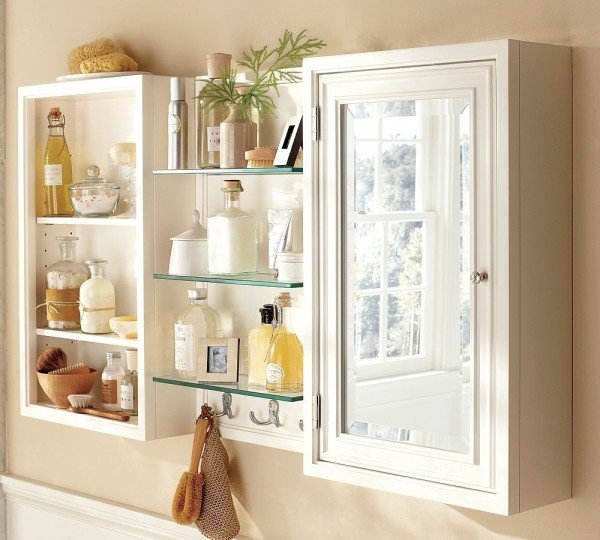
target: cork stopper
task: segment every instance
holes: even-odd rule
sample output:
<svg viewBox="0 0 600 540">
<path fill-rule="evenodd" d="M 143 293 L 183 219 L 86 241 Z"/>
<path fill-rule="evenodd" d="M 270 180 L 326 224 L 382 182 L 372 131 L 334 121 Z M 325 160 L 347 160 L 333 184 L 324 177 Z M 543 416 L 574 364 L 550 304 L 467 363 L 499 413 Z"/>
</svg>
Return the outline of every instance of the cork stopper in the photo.
<svg viewBox="0 0 600 540">
<path fill-rule="evenodd" d="M 228 195 L 231 200 L 238 200 L 240 197 L 240 193 L 244 191 L 240 181 L 238 180 L 224 180 L 223 185 L 221 189 L 226 195 Z"/>
<path fill-rule="evenodd" d="M 279 307 L 291 307 L 292 305 L 292 301 L 291 296 L 289 292 L 283 292 L 276 296 L 274 300 L 274 304 Z"/>
<path fill-rule="evenodd" d="M 61 112 L 60 108 L 56 107 L 57 108 L 51 108 L 49 113 L 47 117 L 48 123 L 48 127 L 64 127 L 65 123 L 65 117 Z"/>
</svg>

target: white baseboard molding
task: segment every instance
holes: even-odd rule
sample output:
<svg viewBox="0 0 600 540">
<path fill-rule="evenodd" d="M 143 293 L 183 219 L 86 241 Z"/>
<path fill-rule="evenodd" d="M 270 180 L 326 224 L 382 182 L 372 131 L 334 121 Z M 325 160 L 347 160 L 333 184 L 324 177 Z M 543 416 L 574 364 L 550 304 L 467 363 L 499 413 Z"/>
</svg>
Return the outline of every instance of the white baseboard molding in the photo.
<svg viewBox="0 0 600 540">
<path fill-rule="evenodd" d="M 80 538 L 87 540 L 128 540 L 132 539 L 149 540 L 196 540 L 204 538 L 195 527 L 181 526 L 161 516 L 43 484 L 30 481 L 26 479 L 9 475 L 0 475 L 0 481 L 6 500 L 7 540 L 29 540 L 40 538 L 47 540 L 60 540 Z"/>
</svg>

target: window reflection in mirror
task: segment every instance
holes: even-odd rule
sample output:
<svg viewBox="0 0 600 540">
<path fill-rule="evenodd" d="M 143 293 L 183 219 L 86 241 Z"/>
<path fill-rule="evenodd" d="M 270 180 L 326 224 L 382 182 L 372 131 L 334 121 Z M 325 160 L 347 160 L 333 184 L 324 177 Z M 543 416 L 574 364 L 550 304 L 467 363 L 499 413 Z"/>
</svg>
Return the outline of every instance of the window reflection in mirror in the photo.
<svg viewBox="0 0 600 540">
<path fill-rule="evenodd" d="M 460 452 L 469 452 L 472 439 L 471 339 L 472 305 L 469 277 L 471 266 L 471 120 L 468 100 L 461 97 L 346 104 L 342 106 L 343 150 L 345 181 L 344 211 L 345 219 L 345 342 L 344 428 L 346 433 Z"/>
</svg>

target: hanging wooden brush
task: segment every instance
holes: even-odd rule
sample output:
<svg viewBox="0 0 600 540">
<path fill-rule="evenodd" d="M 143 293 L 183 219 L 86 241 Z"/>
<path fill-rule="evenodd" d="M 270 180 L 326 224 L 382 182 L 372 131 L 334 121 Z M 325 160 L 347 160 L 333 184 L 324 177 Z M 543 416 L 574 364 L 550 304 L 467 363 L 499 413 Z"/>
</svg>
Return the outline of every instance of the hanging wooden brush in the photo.
<svg viewBox="0 0 600 540">
<path fill-rule="evenodd" d="M 199 518 L 202 503 L 203 477 L 199 471 L 199 467 L 206 439 L 207 432 L 211 422 L 209 418 L 200 417 L 197 422 L 194 437 L 190 462 L 189 470 L 183 473 L 175 492 L 172 504 L 172 516 L 175 522 L 184 525 L 188 525 L 193 523 Z"/>
</svg>

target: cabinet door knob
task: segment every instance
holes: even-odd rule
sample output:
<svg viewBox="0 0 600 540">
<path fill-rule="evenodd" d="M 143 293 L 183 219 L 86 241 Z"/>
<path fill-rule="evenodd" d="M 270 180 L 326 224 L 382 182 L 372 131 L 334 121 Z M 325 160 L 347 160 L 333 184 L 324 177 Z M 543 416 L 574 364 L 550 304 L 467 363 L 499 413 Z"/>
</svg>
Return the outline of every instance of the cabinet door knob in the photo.
<svg viewBox="0 0 600 540">
<path fill-rule="evenodd" d="M 488 275 L 486 272 L 482 272 L 474 271 L 470 276 L 471 283 L 476 284 L 483 283 L 481 282 L 486 282 L 488 279 Z"/>
</svg>

